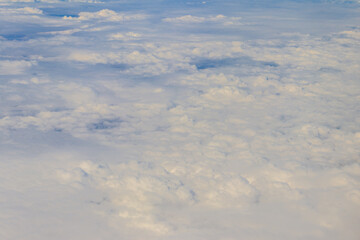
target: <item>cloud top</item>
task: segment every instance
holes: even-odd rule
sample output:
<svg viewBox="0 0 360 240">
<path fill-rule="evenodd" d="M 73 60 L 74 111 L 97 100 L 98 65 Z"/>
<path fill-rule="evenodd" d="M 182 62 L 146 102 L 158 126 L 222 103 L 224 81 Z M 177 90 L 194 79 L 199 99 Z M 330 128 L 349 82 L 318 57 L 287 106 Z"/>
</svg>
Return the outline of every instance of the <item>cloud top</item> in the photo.
<svg viewBox="0 0 360 240">
<path fill-rule="evenodd" d="M 101 4 L 60 2 L 8 3 L 0 5 L 0 55 L 0 223 L 0 239 L 90 239 L 164 239 L 215 240 L 222 239 L 275 240 L 300 239 L 359 240 L 360 179 L 359 56 L 360 48 L 357 6 L 350 8 L 335 4 L 313 4 L 298 2 L 295 9 L 289 2 L 277 3 L 277 8 L 234 1 L 212 1 L 207 3 L 156 1 L 105 1 Z"/>
<path fill-rule="evenodd" d="M 140 14 L 134 14 L 130 15 L 122 13 L 118 13 L 112 10 L 106 9 L 104 9 L 97 12 L 80 12 L 78 17 L 66 16 L 64 16 L 64 19 L 71 20 L 78 20 L 82 21 L 95 20 L 105 21 L 116 22 L 120 22 L 136 20 L 142 20 L 146 18 L 146 15 Z"/>
<path fill-rule="evenodd" d="M 226 25 L 235 24 L 240 24 L 241 17 L 227 17 L 223 15 L 219 14 L 219 15 L 208 17 L 201 17 L 189 15 L 179 16 L 181 17 L 165 18 L 164 17 L 163 22 L 174 23 L 180 24 L 193 23 L 203 23 L 207 22 L 222 23 Z"/>
</svg>

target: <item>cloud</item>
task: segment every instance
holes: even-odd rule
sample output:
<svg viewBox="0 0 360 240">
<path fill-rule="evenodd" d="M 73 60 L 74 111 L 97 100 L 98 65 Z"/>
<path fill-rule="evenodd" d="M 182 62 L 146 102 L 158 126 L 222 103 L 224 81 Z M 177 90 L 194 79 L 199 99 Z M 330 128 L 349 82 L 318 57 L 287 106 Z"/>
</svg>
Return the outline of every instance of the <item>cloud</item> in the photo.
<svg viewBox="0 0 360 240">
<path fill-rule="evenodd" d="M 2 8 L 1 11 L 7 14 L 34 14 L 39 15 L 43 14 L 43 11 L 37 8 L 29 7 L 26 7 L 22 8 L 15 8 L 11 9 L 7 8 L 5 12 Z"/>
<path fill-rule="evenodd" d="M 222 42 L 214 42 L 210 41 L 205 43 L 173 44 L 165 44 L 161 46 L 157 46 L 153 43 L 149 43 L 145 46 L 137 45 L 140 43 L 131 43 L 139 39 L 144 39 L 144 37 L 139 38 L 139 34 L 131 32 L 126 33 L 117 33 L 110 35 L 110 40 L 122 40 L 128 42 L 132 47 L 127 50 L 106 52 L 107 51 L 90 51 L 76 50 L 69 52 L 69 55 L 64 57 L 70 60 L 86 63 L 97 64 L 123 64 L 125 67 L 125 71 L 135 74 L 140 74 L 157 75 L 165 73 L 175 72 L 180 70 L 193 71 L 197 68 L 200 69 L 223 67 L 235 65 L 247 64 L 268 65 L 276 65 L 276 63 L 268 62 L 255 62 L 245 57 L 241 57 L 241 50 L 238 46 L 239 42 L 226 43 Z"/>
<path fill-rule="evenodd" d="M 122 22 L 127 21 L 142 20 L 146 18 L 146 15 L 142 14 L 130 14 L 118 13 L 112 10 L 106 9 L 104 9 L 97 12 L 80 12 L 78 17 L 66 16 L 63 17 L 64 19 L 69 20 L 78 20 L 82 21 L 95 20 L 105 21 L 116 22 Z"/>
<path fill-rule="evenodd" d="M 358 117 L 359 31 L 352 9 L 335 5 L 312 5 L 311 11 L 322 12 L 321 16 L 309 13 L 309 3 L 298 3 L 296 11 L 290 5 L 279 3 L 277 8 L 249 5 L 235 1 L 227 3 L 188 4 L 136 1 L 136 6 L 128 1 L 104 2 L 100 4 L 36 3 L 9 4 L 0 6 L 3 16 L 0 21 L 6 27 L 1 29 L 0 64 L 0 177 L 0 190 L 3 197 L 0 206 L 0 239 L 7 239 L 90 239 L 250 239 L 359 239 L 359 185 L 360 167 L 359 162 L 360 126 Z M 324 14 L 330 8 L 332 15 Z M 241 20 L 229 16 L 242 16 Z M 238 25 L 226 24 L 232 21 Z"/>
<path fill-rule="evenodd" d="M 112 40 L 122 40 L 126 41 L 131 39 L 135 39 L 141 37 L 141 34 L 132 32 L 128 32 L 126 33 L 114 33 L 110 35 L 109 34 L 109 39 Z"/>
<path fill-rule="evenodd" d="M 22 8 L 0 8 L 0 11 L 3 15 L 8 16 L 20 15 L 31 16 L 35 17 L 38 15 L 42 15 L 43 13 L 43 11 L 37 8 L 29 7 L 26 7 Z"/>
<path fill-rule="evenodd" d="M 205 18 L 203 17 L 197 17 L 189 15 L 187 15 L 183 16 L 174 18 L 164 18 L 163 21 L 166 22 L 172 22 L 187 23 L 191 22 L 195 23 L 204 22 L 205 20 Z"/>
<path fill-rule="evenodd" d="M 184 24 L 187 23 L 198 23 L 211 22 L 222 23 L 226 25 L 239 24 L 240 24 L 241 17 L 227 17 L 223 15 L 218 15 L 210 17 L 200 17 L 189 15 L 185 15 L 183 16 L 171 18 L 165 18 L 161 21 L 172 23 Z"/>
<path fill-rule="evenodd" d="M 46 13 L 45 15 L 42 9 L 32 6 L 28 6 L 20 8 L 21 7 L 15 7 L 16 4 L 7 4 L 0 8 L 0 20 L 10 28 L 3 29 L 2 34 L 3 34 L 12 30 L 16 32 L 16 23 L 28 24 L 28 30 L 23 32 L 32 32 L 34 35 L 34 31 L 38 30 L 37 27 L 42 26 L 53 26 L 53 27 L 57 26 L 66 25 L 64 22 L 56 18 L 49 17 Z"/>
<path fill-rule="evenodd" d="M 35 62 L 22 60 L 18 61 L 2 60 L 0 60 L 0 74 L 3 75 L 15 75 L 24 73 L 24 72 L 32 66 L 36 64 Z"/>
<path fill-rule="evenodd" d="M 84 3 L 102 3 L 102 1 L 92 0 L 0 0 L 0 2 L 5 3 L 32 3 L 36 2 L 45 3 L 61 3 L 65 2 L 69 3 L 73 2 Z"/>
</svg>

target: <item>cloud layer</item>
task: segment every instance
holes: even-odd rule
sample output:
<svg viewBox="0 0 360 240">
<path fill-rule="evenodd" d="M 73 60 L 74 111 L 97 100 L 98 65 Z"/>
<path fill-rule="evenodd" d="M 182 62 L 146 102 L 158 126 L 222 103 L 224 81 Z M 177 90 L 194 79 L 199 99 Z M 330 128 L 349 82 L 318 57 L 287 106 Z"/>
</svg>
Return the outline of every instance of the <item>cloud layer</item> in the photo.
<svg viewBox="0 0 360 240">
<path fill-rule="evenodd" d="M 359 235 L 360 185 L 360 124 L 359 111 L 360 41 L 359 10 L 340 5 L 324 4 L 297 3 L 295 11 L 289 3 L 280 3 L 276 9 L 234 2 L 227 4 L 213 2 L 186 4 L 175 10 L 173 4 L 156 2 L 149 9 L 146 2 L 139 1 L 137 6 L 124 2 L 95 4 L 85 3 L 13 3 L 8 1 L 0 7 L 0 24 L 7 27 L 0 29 L 0 195 L 0 239 L 173 239 L 345 239 L 356 240 Z"/>
</svg>

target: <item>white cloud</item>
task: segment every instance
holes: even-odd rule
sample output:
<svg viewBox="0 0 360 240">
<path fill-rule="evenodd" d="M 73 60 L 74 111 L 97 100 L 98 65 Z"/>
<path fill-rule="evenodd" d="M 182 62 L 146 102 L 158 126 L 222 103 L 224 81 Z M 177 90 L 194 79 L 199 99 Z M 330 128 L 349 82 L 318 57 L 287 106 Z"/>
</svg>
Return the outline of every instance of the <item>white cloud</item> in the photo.
<svg viewBox="0 0 360 240">
<path fill-rule="evenodd" d="M 26 7 L 22 8 L 0 8 L 0 13 L 7 16 L 20 15 L 42 15 L 43 13 L 43 11 L 37 8 L 29 7 Z"/>
<path fill-rule="evenodd" d="M 66 16 L 64 16 L 64 19 L 69 20 L 81 20 L 79 21 L 94 20 L 106 21 L 115 22 L 121 22 L 138 20 L 142 20 L 146 18 L 146 15 L 142 14 L 130 14 L 118 13 L 112 10 L 106 9 L 104 9 L 97 12 L 80 12 L 78 17 Z"/>
<path fill-rule="evenodd" d="M 35 62 L 22 60 L 18 61 L 2 60 L 0 60 L 0 75 L 15 75 L 24 73 L 25 71 L 35 64 L 37 64 Z"/>
<path fill-rule="evenodd" d="M 241 17 L 227 17 L 223 15 L 219 15 L 208 17 L 201 17 L 189 15 L 179 16 L 181 17 L 168 18 L 164 18 L 163 20 L 164 22 L 175 23 L 183 23 L 181 24 L 190 23 L 194 23 L 213 22 L 217 22 L 225 24 L 225 25 L 240 24 Z"/>
<path fill-rule="evenodd" d="M 77 2 L 82 3 L 102 3 L 102 1 L 94 0 L 0 0 L 0 3 L 33 3 L 37 2 L 44 3 L 64 3 L 62 2 L 75 3 Z"/>
<path fill-rule="evenodd" d="M 293 19 L 289 6 L 273 9 L 231 9 L 222 4 L 213 2 L 192 10 L 177 9 L 175 19 L 173 10 L 158 2 L 150 9 L 139 3 L 142 10 L 126 9 L 125 5 L 104 2 L 100 5 L 69 4 L 64 1 L 55 16 L 51 16 L 48 3 L 22 4 L 23 9 L 10 4 L 1 6 L 3 12 L 14 8 L 0 19 L 11 26 L 1 30 L 0 63 L 0 190 L 3 197 L 0 206 L 0 239 L 7 239 L 81 239 L 239 239 L 329 239 L 344 238 L 354 240 L 358 238 L 360 186 L 358 94 L 359 54 L 358 28 L 349 25 L 353 15 L 343 13 L 351 10 L 333 5 L 332 11 L 343 16 L 335 20 L 325 14 L 318 18 L 301 8 L 297 9 L 297 17 Z M 241 25 L 226 24 L 240 21 L 230 16 L 242 15 Z M 137 16 L 147 16 L 149 21 L 132 21 Z M 61 17 L 80 12 L 78 17 Z M 318 21 L 322 30 L 314 30 Z M 324 11 L 315 4 L 313 10 Z M 128 24 L 120 24 L 127 16 Z"/>
<path fill-rule="evenodd" d="M 46 14 L 36 4 L 36 7 L 32 6 L 28 6 L 20 8 L 15 6 L 18 4 L 6 4 L 2 7 L 0 7 L 0 21 L 1 21 L 8 26 L 16 26 L 12 24 L 36 24 L 32 26 L 34 32 L 37 26 L 49 26 L 56 27 L 65 26 L 69 24 L 61 19 L 50 17 Z M 12 29 L 15 30 L 17 29 Z"/>
<path fill-rule="evenodd" d="M 112 40 L 123 40 L 125 41 L 138 38 L 142 36 L 141 34 L 132 32 L 122 33 L 118 32 L 120 33 L 114 33 L 109 35 L 109 39 Z"/>
<path fill-rule="evenodd" d="M 166 22 L 174 22 L 187 23 L 191 22 L 196 23 L 204 22 L 206 19 L 203 17 L 199 17 L 188 15 L 183 16 L 174 18 L 164 18 L 163 21 Z"/>
</svg>

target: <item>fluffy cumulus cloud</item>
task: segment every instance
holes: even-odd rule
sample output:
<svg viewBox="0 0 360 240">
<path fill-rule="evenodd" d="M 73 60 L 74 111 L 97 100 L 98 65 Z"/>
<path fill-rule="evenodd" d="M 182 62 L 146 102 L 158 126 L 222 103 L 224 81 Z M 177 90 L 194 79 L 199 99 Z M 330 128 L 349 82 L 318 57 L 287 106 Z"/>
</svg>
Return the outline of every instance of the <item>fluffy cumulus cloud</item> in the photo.
<svg viewBox="0 0 360 240">
<path fill-rule="evenodd" d="M 243 1 L 176 2 L 116 1 L 69 3 L 71 1 L 1 1 L 0 14 L 0 58 L 0 239 L 164 239 L 217 239 L 319 239 L 358 239 L 360 219 L 360 119 L 359 110 L 360 42 L 359 9 L 356 4 L 312 1 L 300 2 L 276 1 L 276 7 Z"/>
</svg>

